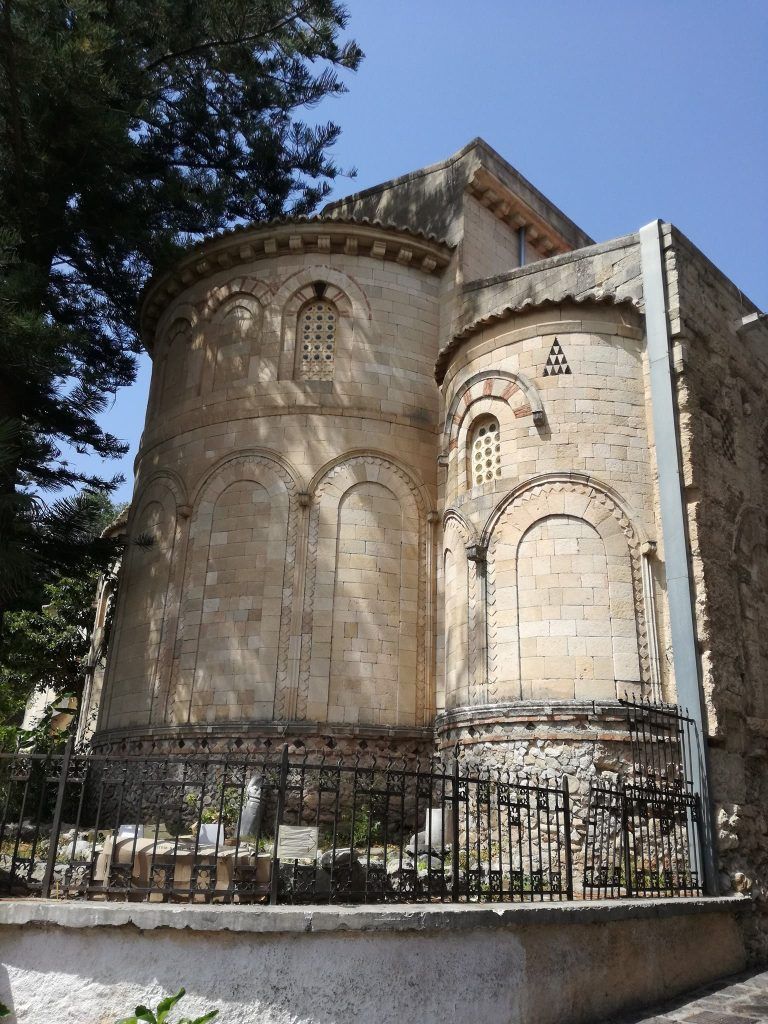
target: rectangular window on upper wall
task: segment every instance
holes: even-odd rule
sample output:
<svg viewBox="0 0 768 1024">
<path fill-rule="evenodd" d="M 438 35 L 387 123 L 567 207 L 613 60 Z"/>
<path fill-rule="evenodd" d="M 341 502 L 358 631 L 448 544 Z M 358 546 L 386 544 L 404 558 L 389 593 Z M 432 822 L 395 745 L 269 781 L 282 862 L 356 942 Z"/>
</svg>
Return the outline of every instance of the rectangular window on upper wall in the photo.
<svg viewBox="0 0 768 1024">
<path fill-rule="evenodd" d="M 338 312 L 333 302 L 322 298 L 315 298 L 303 306 L 298 315 L 297 334 L 297 378 L 305 380 L 331 381 L 333 377 L 338 320 Z"/>
</svg>

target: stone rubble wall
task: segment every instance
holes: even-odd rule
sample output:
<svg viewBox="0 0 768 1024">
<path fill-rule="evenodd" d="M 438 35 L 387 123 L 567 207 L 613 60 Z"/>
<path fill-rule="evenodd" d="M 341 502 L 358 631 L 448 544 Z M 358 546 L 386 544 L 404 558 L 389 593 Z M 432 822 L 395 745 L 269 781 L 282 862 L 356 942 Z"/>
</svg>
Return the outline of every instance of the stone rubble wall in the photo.
<svg viewBox="0 0 768 1024">
<path fill-rule="evenodd" d="M 584 857 L 591 784 L 598 783 L 615 783 L 619 777 L 630 778 L 633 766 L 625 712 L 609 706 L 566 710 L 555 705 L 548 707 L 507 706 L 479 709 L 464 708 L 440 717 L 436 727 L 438 750 L 444 755 L 455 751 L 462 759 L 508 771 L 511 778 L 528 779 L 533 785 L 561 784 L 565 777 L 568 781 L 571 811 L 571 838 L 574 868 L 574 886 L 580 890 L 584 866 Z"/>
</svg>

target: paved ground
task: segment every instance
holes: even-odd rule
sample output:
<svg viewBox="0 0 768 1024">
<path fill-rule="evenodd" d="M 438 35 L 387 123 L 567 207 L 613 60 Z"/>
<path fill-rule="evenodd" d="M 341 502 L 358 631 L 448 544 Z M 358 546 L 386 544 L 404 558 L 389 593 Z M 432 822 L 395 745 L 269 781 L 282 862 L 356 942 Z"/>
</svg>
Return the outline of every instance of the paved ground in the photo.
<svg viewBox="0 0 768 1024">
<path fill-rule="evenodd" d="M 766 1024 L 768 1020 L 768 970 L 761 969 L 726 979 L 697 992 L 635 1015 L 612 1019 L 602 1024 Z"/>
</svg>

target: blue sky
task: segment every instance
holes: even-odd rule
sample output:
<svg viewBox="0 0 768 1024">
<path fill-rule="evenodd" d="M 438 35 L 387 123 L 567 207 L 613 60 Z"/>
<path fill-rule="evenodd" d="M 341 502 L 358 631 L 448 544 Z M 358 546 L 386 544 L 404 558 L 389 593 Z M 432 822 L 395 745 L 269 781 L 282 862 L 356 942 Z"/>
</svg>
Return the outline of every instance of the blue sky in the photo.
<svg viewBox="0 0 768 1024">
<path fill-rule="evenodd" d="M 442 159 L 476 136 L 482 136 L 598 242 L 632 231 L 656 217 L 672 221 L 762 309 L 768 307 L 768 82 L 765 53 L 768 36 L 767 0 L 645 0 L 633 3 L 562 0 L 481 0 L 471 4 L 463 0 L 347 0 L 351 16 L 350 31 L 367 54 L 360 71 L 349 78 L 349 93 L 308 113 L 311 118 L 336 120 L 344 129 L 334 154 L 341 166 L 358 168 L 356 180 L 338 180 L 334 198 Z M 136 385 L 121 392 L 103 421 L 109 430 L 132 443 L 130 455 L 120 464 L 90 460 L 90 468 L 105 473 L 122 472 L 128 477 L 116 498 L 130 498 L 133 460 L 142 426 L 150 368 L 144 357 Z"/>
</svg>

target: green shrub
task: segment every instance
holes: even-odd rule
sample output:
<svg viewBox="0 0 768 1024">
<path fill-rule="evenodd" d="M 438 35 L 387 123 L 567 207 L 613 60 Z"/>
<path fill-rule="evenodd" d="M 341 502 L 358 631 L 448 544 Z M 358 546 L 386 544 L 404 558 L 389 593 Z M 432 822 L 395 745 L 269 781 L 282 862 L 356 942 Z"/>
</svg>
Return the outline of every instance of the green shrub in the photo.
<svg viewBox="0 0 768 1024">
<path fill-rule="evenodd" d="M 181 988 L 178 993 L 163 1000 L 159 1003 L 155 1011 L 143 1006 L 137 1006 L 134 1015 L 120 1020 L 117 1024 L 171 1024 L 168 1018 L 169 1013 L 185 994 L 185 989 Z M 218 1016 L 219 1010 L 214 1010 L 194 1019 L 187 1017 L 180 1019 L 176 1024 L 205 1024 Z"/>
</svg>

